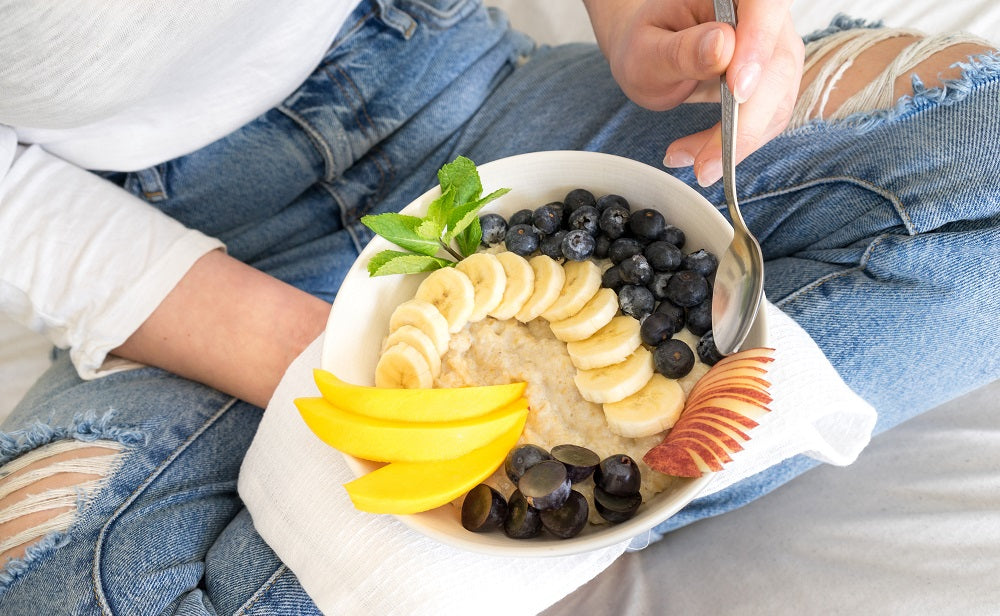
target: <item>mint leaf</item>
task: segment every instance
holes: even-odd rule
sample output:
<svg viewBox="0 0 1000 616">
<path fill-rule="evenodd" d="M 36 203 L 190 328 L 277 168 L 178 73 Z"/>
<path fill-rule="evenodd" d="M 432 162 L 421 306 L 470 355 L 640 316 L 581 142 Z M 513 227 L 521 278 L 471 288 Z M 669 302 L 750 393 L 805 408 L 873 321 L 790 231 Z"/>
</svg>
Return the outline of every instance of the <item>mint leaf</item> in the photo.
<svg viewBox="0 0 1000 616">
<path fill-rule="evenodd" d="M 482 191 L 481 181 L 475 165 L 471 160 L 460 155 L 451 163 L 445 165 L 438 171 L 438 179 L 443 191 L 454 190 L 454 203 L 463 204 L 478 198 Z"/>
<path fill-rule="evenodd" d="M 423 222 L 422 218 L 390 212 L 377 215 L 367 215 L 360 218 L 361 222 L 375 233 L 400 247 L 422 255 L 432 256 L 436 255 L 440 248 L 440 243 L 437 237 L 425 238 L 418 232 L 418 228 Z"/>
<path fill-rule="evenodd" d="M 472 222 L 455 238 L 456 242 L 463 257 L 469 256 L 478 250 L 482 237 L 482 229 L 478 217 L 475 217 Z"/>
<path fill-rule="evenodd" d="M 490 202 L 509 192 L 510 189 L 504 188 L 493 192 L 488 196 L 455 208 L 450 212 L 448 223 L 448 232 L 445 238 L 446 242 L 457 237 L 474 222 L 478 222 L 478 216 L 480 209 Z"/>
<path fill-rule="evenodd" d="M 454 206 L 455 202 L 455 191 L 450 189 L 443 189 L 442 194 L 428 205 L 427 212 L 416 232 L 424 238 L 438 240 L 447 226 L 450 212 Z"/>
<path fill-rule="evenodd" d="M 380 276 L 385 275 L 418 273 L 430 271 L 453 265 L 451 261 L 431 256 L 420 255 L 390 250 L 385 250 L 376 254 L 368 261 L 367 268 L 370 276 Z"/>
</svg>

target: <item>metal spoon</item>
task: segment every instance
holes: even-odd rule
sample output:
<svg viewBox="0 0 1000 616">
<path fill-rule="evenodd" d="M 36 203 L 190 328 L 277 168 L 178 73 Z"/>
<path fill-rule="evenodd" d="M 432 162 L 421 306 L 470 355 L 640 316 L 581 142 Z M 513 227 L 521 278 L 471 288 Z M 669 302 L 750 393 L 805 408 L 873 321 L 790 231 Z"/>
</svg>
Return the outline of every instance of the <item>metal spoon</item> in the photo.
<svg viewBox="0 0 1000 616">
<path fill-rule="evenodd" d="M 723 74 L 720 85 L 722 116 L 722 158 L 724 193 L 734 229 L 734 237 L 726 252 L 721 256 L 715 280 L 712 304 L 713 337 L 717 348 L 724 356 L 736 352 L 744 342 L 756 317 L 763 294 L 764 269 L 762 252 L 758 242 L 746 226 L 738 204 L 735 186 L 735 138 L 738 114 L 738 106 Z M 732 0 L 714 0 L 717 21 L 728 23 L 736 28 L 736 13 Z"/>
</svg>

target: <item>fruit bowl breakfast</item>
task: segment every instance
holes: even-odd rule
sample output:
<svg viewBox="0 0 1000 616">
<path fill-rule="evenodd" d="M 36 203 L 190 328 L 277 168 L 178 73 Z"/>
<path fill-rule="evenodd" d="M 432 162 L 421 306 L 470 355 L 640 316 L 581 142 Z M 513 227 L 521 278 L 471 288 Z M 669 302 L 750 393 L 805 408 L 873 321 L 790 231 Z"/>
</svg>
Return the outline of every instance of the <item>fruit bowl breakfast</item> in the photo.
<svg viewBox="0 0 1000 616">
<path fill-rule="evenodd" d="M 343 453 L 358 479 L 344 486 L 359 510 L 394 514 L 412 529 L 457 548 L 494 554 L 546 556 L 581 552 L 622 542 L 645 532 L 690 502 L 741 446 L 768 404 L 766 326 L 758 319 L 743 346 L 749 351 L 722 359 L 712 353 L 703 312 L 710 295 L 712 255 L 722 254 L 733 233 L 725 219 L 695 191 L 658 169 L 616 156 L 582 152 L 542 152 L 511 157 L 477 167 L 482 193 L 494 200 L 476 210 L 483 238 L 456 237 L 463 254 L 418 256 L 398 250 L 415 244 L 376 237 L 349 271 L 331 311 L 316 381 L 321 395 L 295 401 L 312 432 Z M 421 195 L 392 222 L 429 225 L 444 199 L 440 187 Z M 605 210 L 608 227 L 633 226 L 615 234 L 640 241 L 610 243 L 608 234 L 592 230 Z M 599 209 L 577 206 L 575 220 L 557 205 L 583 198 L 606 198 Z"/>
</svg>

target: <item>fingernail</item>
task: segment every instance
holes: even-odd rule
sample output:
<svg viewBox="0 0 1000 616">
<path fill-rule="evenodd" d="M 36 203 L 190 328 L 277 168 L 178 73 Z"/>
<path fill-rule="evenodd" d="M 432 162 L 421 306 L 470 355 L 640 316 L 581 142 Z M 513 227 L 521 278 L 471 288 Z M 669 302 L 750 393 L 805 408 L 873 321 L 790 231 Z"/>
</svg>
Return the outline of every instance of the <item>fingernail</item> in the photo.
<svg viewBox="0 0 1000 616">
<path fill-rule="evenodd" d="M 706 66 L 712 66 L 717 62 L 724 42 L 724 37 L 722 31 L 718 29 L 714 29 L 703 35 L 700 44 L 700 53 L 702 61 Z"/>
<path fill-rule="evenodd" d="M 720 159 L 710 159 L 701 165 L 699 169 L 696 169 L 696 174 L 697 180 L 700 186 L 705 187 L 711 186 L 722 177 L 722 164 Z"/>
<path fill-rule="evenodd" d="M 734 97 L 738 103 L 745 103 L 749 98 L 756 86 L 761 73 L 761 66 L 756 63 L 750 63 L 740 68 L 736 75 Z"/>
<path fill-rule="evenodd" d="M 662 163 L 667 167 L 673 168 L 688 167 L 694 164 L 694 157 L 689 152 L 682 150 L 678 150 L 672 152 L 668 151 Z"/>
</svg>

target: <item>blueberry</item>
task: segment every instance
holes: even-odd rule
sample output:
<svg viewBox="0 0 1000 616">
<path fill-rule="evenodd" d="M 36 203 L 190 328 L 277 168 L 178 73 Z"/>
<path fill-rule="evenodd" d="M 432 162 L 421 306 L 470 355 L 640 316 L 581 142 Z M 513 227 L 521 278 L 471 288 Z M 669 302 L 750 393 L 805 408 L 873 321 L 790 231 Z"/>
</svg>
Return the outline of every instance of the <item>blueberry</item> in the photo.
<svg viewBox="0 0 1000 616">
<path fill-rule="evenodd" d="M 657 372 L 670 379 L 678 379 L 688 374 L 694 366 L 695 359 L 693 351 L 687 344 L 680 340 L 673 338 L 656 346 L 653 352 L 654 365 Z"/>
<path fill-rule="evenodd" d="M 664 272 L 672 272 L 680 268 L 684 258 L 684 256 L 680 249 L 668 242 L 661 240 L 657 240 L 648 244 L 644 249 L 643 253 L 655 271 Z"/>
<path fill-rule="evenodd" d="M 690 253 L 684 256 L 681 267 L 684 269 L 695 271 L 707 279 L 716 272 L 718 265 L 718 260 L 715 255 L 704 249 Z"/>
<path fill-rule="evenodd" d="M 624 237 L 613 240 L 611 243 L 608 256 L 613 263 L 617 264 L 621 262 L 625 259 L 631 256 L 642 253 L 643 245 L 637 239 L 629 237 Z"/>
<path fill-rule="evenodd" d="M 498 528 L 502 525 L 507 513 L 507 502 L 501 493 L 487 484 L 479 484 L 466 494 L 461 511 L 461 521 L 464 528 L 474 532 L 484 532 Z"/>
<path fill-rule="evenodd" d="M 602 273 L 602 287 L 613 289 L 617 293 L 625 283 L 622 279 L 620 269 L 617 265 L 609 268 Z"/>
<path fill-rule="evenodd" d="M 645 316 L 653 311 L 655 305 L 655 301 L 649 289 L 644 286 L 638 285 L 631 285 L 625 284 L 618 292 L 619 307 L 624 314 L 628 315 L 640 320 Z"/>
<path fill-rule="evenodd" d="M 635 236 L 648 242 L 649 241 L 660 239 L 666 225 L 665 219 L 659 211 L 647 208 L 635 212 L 630 216 L 629 223 L 629 227 Z"/>
<path fill-rule="evenodd" d="M 506 248 L 510 251 L 521 256 L 529 256 L 538 248 L 540 241 L 539 235 L 531 224 L 517 224 L 508 228 L 505 238 Z"/>
<path fill-rule="evenodd" d="M 542 528 L 538 510 L 528 504 L 527 500 L 519 490 L 515 490 L 508 499 L 508 510 L 503 525 L 504 532 L 508 537 L 516 539 L 526 539 L 534 537 L 540 533 Z"/>
<path fill-rule="evenodd" d="M 551 235 L 547 235 L 540 240 L 539 249 L 541 253 L 554 259 L 560 260 L 564 258 L 562 247 L 562 242 L 567 233 L 565 230 L 559 230 Z"/>
<path fill-rule="evenodd" d="M 609 456 L 601 461 L 594 473 L 594 484 L 609 494 L 621 496 L 626 496 L 637 493 L 640 487 L 641 479 L 641 472 L 635 461 L 626 454 L 622 453 Z"/>
<path fill-rule="evenodd" d="M 660 239 L 668 242 L 679 248 L 683 248 L 687 238 L 682 230 L 674 225 L 666 224 Z"/>
<path fill-rule="evenodd" d="M 686 308 L 686 314 L 685 318 L 687 327 L 694 335 L 701 336 L 707 332 L 712 328 L 712 299 L 710 297 L 697 305 L 692 307 Z"/>
<path fill-rule="evenodd" d="M 568 192 L 563 201 L 569 213 L 583 206 L 592 206 L 596 207 L 596 200 L 593 194 L 588 190 L 582 188 L 578 188 Z"/>
<path fill-rule="evenodd" d="M 691 270 L 681 270 L 673 275 L 667 283 L 666 293 L 668 299 L 679 306 L 686 307 L 692 307 L 704 301 L 709 295 L 710 288 L 706 279 L 698 273 Z"/>
<path fill-rule="evenodd" d="M 696 350 L 699 358 L 702 362 L 710 366 L 714 365 L 724 357 L 715 345 L 712 331 L 708 331 L 700 338 L 696 346 Z"/>
<path fill-rule="evenodd" d="M 622 279 L 628 284 L 646 285 L 652 280 L 653 270 L 645 257 L 641 254 L 637 254 L 623 260 L 617 265 L 620 269 Z"/>
<path fill-rule="evenodd" d="M 531 222 L 535 228 L 543 234 L 549 235 L 554 233 L 561 228 L 562 220 L 562 211 L 550 205 L 544 205 L 534 210 Z"/>
<path fill-rule="evenodd" d="M 480 224 L 482 231 L 482 243 L 486 246 L 492 246 L 504 241 L 508 225 L 503 216 L 495 213 L 488 213 L 480 216 Z"/>
<path fill-rule="evenodd" d="M 593 256 L 599 259 L 604 259 L 608 257 L 611 240 L 606 234 L 599 234 L 595 239 L 595 246 Z"/>
<path fill-rule="evenodd" d="M 674 334 L 684 328 L 686 319 L 685 309 L 678 306 L 667 300 L 663 300 L 657 306 L 655 312 L 666 315 L 670 320 L 671 327 Z"/>
<path fill-rule="evenodd" d="M 609 207 L 615 206 L 616 207 L 623 207 L 625 210 L 630 211 L 630 203 L 623 197 L 616 194 L 606 194 L 597 199 L 596 207 L 602 212 Z"/>
<path fill-rule="evenodd" d="M 532 224 L 533 212 L 529 209 L 521 209 L 516 212 L 509 218 L 508 225 L 510 227 L 521 224 Z"/>
<path fill-rule="evenodd" d="M 628 209 L 616 205 L 612 205 L 600 212 L 599 225 L 600 230 L 612 240 L 620 238 L 626 234 L 630 213 Z"/>
<path fill-rule="evenodd" d="M 582 229 L 574 229 L 567 232 L 563 238 L 561 244 L 562 255 L 569 260 L 578 261 L 582 261 L 591 257 L 594 252 L 596 241 L 594 237 Z"/>
<path fill-rule="evenodd" d="M 666 292 L 667 286 L 672 275 L 670 272 L 660 272 L 654 271 L 651 281 L 647 286 L 653 294 L 656 300 L 663 300 L 667 297 Z"/>
<path fill-rule="evenodd" d="M 600 214 L 595 206 L 586 205 L 573 210 L 569 215 L 567 222 L 568 229 L 571 230 L 577 229 L 584 230 L 592 236 L 597 236 L 600 231 L 599 224 Z"/>
<path fill-rule="evenodd" d="M 651 347 L 655 347 L 671 338 L 678 330 L 674 328 L 675 323 L 668 315 L 654 311 L 643 319 L 640 328 L 640 334 L 642 342 Z"/>
</svg>

